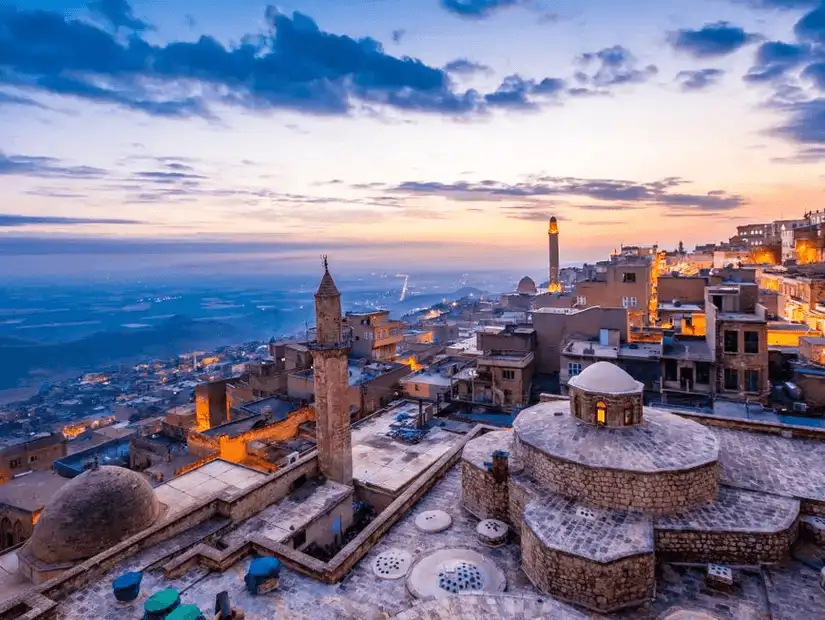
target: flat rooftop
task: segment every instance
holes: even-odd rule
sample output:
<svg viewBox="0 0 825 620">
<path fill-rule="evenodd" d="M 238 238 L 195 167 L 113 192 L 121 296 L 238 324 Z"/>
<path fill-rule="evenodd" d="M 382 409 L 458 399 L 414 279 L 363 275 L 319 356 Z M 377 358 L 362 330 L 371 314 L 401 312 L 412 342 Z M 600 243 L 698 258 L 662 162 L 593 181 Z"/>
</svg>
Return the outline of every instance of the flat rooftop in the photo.
<svg viewBox="0 0 825 620">
<path fill-rule="evenodd" d="M 14 507 L 29 512 L 34 512 L 42 508 L 70 479 L 61 476 L 51 470 L 45 471 L 35 471 L 13 478 L 4 484 L 0 485 L 0 504 Z"/>
<path fill-rule="evenodd" d="M 365 364 L 356 360 L 348 360 L 348 382 L 350 386 L 357 386 L 375 379 L 384 375 L 390 372 L 396 371 L 402 368 L 408 368 L 406 365 L 394 362 L 372 362 Z M 292 373 L 296 376 L 309 381 L 314 381 L 314 371 L 310 369 Z"/>
<path fill-rule="evenodd" d="M 660 357 L 662 349 L 660 343 L 624 343 L 618 346 L 602 345 L 598 342 L 583 340 L 574 340 L 567 343 L 562 353 L 584 357 L 588 356 L 603 359 L 634 358 L 643 358 Z"/>
<path fill-rule="evenodd" d="M 418 404 L 410 401 L 403 401 L 377 416 L 366 419 L 352 429 L 353 461 L 353 476 L 357 481 L 371 485 L 391 494 L 396 494 L 461 440 L 462 435 L 447 431 L 437 426 L 433 426 L 424 438 L 417 444 L 406 443 L 390 437 L 391 425 L 396 423 L 396 418 L 401 414 L 414 417 L 418 415 L 419 409 Z"/>
<path fill-rule="evenodd" d="M 717 313 L 717 320 L 743 322 L 766 323 L 765 319 L 761 318 L 755 314 L 745 313 L 739 313 L 726 312 L 722 313 Z"/>
<path fill-rule="evenodd" d="M 702 313 L 704 310 L 703 306 L 696 304 L 683 303 L 679 304 L 667 303 L 659 303 L 658 306 L 659 311 L 693 313 Z"/>
<path fill-rule="evenodd" d="M 713 357 L 710 347 L 705 339 L 700 339 L 676 339 L 671 345 L 662 345 L 662 357 L 668 359 L 683 359 L 687 360 L 711 362 Z"/>
<path fill-rule="evenodd" d="M 167 506 L 167 515 L 172 515 L 201 502 L 219 493 L 227 492 L 233 495 L 263 480 L 267 475 L 250 468 L 219 459 L 217 459 L 160 485 L 154 489 L 157 500 Z"/>
</svg>

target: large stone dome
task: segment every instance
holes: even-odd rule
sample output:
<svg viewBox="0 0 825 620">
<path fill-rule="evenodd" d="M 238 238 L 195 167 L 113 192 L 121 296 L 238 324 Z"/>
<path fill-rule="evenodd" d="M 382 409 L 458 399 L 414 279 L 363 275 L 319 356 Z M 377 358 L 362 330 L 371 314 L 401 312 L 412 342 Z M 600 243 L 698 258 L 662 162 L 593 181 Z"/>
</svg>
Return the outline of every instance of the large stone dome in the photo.
<svg viewBox="0 0 825 620">
<path fill-rule="evenodd" d="M 577 388 L 583 391 L 588 392 L 607 394 L 624 394 L 641 392 L 644 386 L 641 382 L 637 381 L 625 371 L 612 363 L 600 361 L 585 368 L 580 373 L 569 380 L 568 386 Z"/>
<path fill-rule="evenodd" d="M 533 279 L 525 275 L 519 282 L 517 286 L 517 293 L 522 294 L 536 294 L 537 290 L 536 285 Z"/>
<path fill-rule="evenodd" d="M 160 505 L 148 481 L 140 474 L 121 467 L 100 466 L 76 477 L 63 487 L 45 507 L 30 539 L 24 549 L 40 562 L 53 565 L 75 562 L 89 558 L 113 546 L 153 524 L 159 516 Z"/>
</svg>

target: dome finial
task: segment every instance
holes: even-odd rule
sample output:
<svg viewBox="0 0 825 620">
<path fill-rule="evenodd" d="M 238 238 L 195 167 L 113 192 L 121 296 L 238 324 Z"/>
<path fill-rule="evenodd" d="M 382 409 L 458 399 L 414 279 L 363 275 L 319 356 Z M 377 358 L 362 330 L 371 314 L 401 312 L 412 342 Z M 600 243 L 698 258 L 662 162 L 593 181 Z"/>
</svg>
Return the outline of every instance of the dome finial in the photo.
<svg viewBox="0 0 825 620">
<path fill-rule="evenodd" d="M 324 268 L 325 271 L 328 271 L 328 257 L 325 253 L 323 256 L 322 254 L 322 264 Z"/>
</svg>

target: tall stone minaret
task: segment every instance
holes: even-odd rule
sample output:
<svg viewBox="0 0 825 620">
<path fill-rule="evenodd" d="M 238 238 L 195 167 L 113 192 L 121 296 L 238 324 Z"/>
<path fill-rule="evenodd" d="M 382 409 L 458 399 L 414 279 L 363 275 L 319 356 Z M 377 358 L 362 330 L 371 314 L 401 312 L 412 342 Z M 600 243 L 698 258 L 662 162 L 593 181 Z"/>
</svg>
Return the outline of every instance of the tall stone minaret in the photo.
<svg viewBox="0 0 825 620">
<path fill-rule="evenodd" d="M 315 338 L 310 341 L 309 346 L 313 354 L 317 445 L 320 471 L 329 480 L 348 485 L 352 485 L 352 460 L 350 418 L 348 399 L 348 355 L 350 344 L 349 334 L 343 326 L 340 294 L 330 274 L 326 255 L 323 259 L 324 273 L 315 296 L 316 329 Z"/>
<path fill-rule="evenodd" d="M 556 217 L 552 216 L 549 221 L 548 231 L 549 243 L 549 281 L 548 292 L 553 293 L 561 293 L 562 289 L 559 276 L 559 232 Z"/>
</svg>

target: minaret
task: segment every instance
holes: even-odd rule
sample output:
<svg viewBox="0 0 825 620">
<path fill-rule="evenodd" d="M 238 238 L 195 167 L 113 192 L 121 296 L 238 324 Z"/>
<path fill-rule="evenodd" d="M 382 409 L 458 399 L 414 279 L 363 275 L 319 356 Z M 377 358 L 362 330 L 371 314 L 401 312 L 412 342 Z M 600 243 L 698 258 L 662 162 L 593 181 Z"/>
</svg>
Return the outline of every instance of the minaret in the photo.
<svg viewBox="0 0 825 620">
<path fill-rule="evenodd" d="M 348 399 L 348 355 L 351 337 L 349 329 L 342 325 L 340 294 L 329 272 L 326 255 L 323 259 L 324 273 L 315 296 L 316 329 L 314 338 L 310 338 L 309 347 L 313 354 L 317 445 L 320 471 L 327 479 L 347 485 L 352 485 L 352 460 L 350 418 Z"/>
<path fill-rule="evenodd" d="M 562 292 L 559 276 L 559 232 L 556 217 L 552 216 L 549 221 L 548 231 L 549 243 L 549 281 L 548 292 L 553 293 L 558 293 Z"/>
</svg>

